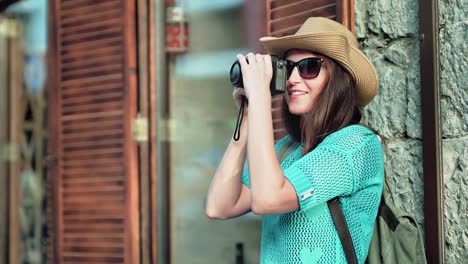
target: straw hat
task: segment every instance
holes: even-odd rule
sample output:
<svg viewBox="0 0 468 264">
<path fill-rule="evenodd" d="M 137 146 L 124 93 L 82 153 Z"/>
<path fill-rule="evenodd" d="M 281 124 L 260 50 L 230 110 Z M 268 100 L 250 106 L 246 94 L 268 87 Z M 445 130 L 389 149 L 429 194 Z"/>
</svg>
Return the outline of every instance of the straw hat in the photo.
<svg viewBox="0 0 468 264">
<path fill-rule="evenodd" d="M 289 49 L 305 49 L 322 54 L 331 58 L 342 65 L 351 75 L 355 82 L 357 90 L 357 103 L 360 108 L 368 104 L 376 94 L 378 89 L 378 79 L 375 68 L 368 58 L 359 50 L 357 41 L 353 33 L 341 24 L 332 20 L 322 17 L 312 17 L 307 19 L 294 35 L 279 37 L 263 37 L 259 40 L 263 45 L 269 54 L 276 55 L 281 55 Z"/>
</svg>

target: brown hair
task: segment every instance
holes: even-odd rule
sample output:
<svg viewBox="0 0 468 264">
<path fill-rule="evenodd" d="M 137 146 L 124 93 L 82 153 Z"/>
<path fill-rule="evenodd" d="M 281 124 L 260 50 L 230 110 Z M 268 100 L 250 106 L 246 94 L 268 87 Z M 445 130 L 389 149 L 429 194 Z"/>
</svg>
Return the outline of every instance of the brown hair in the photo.
<svg viewBox="0 0 468 264">
<path fill-rule="evenodd" d="M 302 143 L 303 147 L 302 156 L 313 150 L 326 136 L 351 124 L 359 123 L 361 116 L 359 109 L 356 105 L 356 90 L 354 82 L 351 76 L 341 65 L 329 58 L 322 55 L 325 59 L 329 72 L 329 79 L 327 84 L 317 101 L 313 110 L 300 116 L 291 113 L 285 99 L 283 97 L 283 116 L 286 128 L 288 132 L 294 140 Z"/>
</svg>

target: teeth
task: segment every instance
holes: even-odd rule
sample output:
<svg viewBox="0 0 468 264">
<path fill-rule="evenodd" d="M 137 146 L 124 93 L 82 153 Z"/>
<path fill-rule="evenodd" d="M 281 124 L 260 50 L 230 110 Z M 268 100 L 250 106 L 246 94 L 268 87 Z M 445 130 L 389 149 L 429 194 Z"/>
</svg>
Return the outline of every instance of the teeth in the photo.
<svg viewBox="0 0 468 264">
<path fill-rule="evenodd" d="M 294 91 L 289 94 L 295 95 L 306 94 L 306 92 L 300 91 Z"/>
</svg>

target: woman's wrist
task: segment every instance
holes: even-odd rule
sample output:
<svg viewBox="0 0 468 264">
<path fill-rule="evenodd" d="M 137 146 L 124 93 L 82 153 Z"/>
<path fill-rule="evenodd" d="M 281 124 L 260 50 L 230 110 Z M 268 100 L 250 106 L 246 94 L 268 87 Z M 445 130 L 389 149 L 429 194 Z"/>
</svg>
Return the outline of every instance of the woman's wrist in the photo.
<svg viewBox="0 0 468 264">
<path fill-rule="evenodd" d="M 257 112 L 257 114 L 260 109 L 271 109 L 272 99 L 270 94 L 267 95 L 254 97 L 250 102 L 249 107 L 251 112 Z"/>
<path fill-rule="evenodd" d="M 266 103 L 266 104 L 271 103 L 272 97 L 271 99 L 271 94 L 269 88 L 268 90 L 264 89 L 260 89 L 262 90 L 257 91 L 249 96 L 249 105 L 255 104 L 256 105 Z"/>
</svg>

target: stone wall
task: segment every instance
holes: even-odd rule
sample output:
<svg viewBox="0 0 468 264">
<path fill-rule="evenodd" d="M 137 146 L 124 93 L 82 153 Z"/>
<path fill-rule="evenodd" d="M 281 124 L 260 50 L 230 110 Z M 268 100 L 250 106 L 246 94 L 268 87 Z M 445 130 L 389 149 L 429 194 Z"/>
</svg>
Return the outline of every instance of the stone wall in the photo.
<svg viewBox="0 0 468 264">
<path fill-rule="evenodd" d="M 378 97 L 363 110 L 363 121 L 378 131 L 386 140 L 386 165 L 387 177 L 395 204 L 415 214 L 419 223 L 423 225 L 423 190 L 420 91 L 419 29 L 418 0 L 355 0 L 356 33 L 362 49 L 371 59 L 376 66 L 380 81 Z M 439 0 L 441 84 L 441 119 L 443 142 L 443 166 L 445 195 L 444 200 L 446 257 L 447 263 L 461 263 L 468 258 L 466 247 L 468 240 L 468 219 L 468 196 L 466 192 L 468 181 L 468 88 L 468 62 L 466 58 L 468 51 L 467 39 L 468 33 L 467 9 L 462 0 Z"/>
<path fill-rule="evenodd" d="M 466 58 L 468 51 L 468 22 L 467 17 L 468 7 L 463 0 L 439 0 L 439 17 L 440 29 L 439 33 L 440 41 L 441 83 L 441 118 L 443 142 L 443 163 L 445 196 L 444 201 L 446 256 L 447 263 L 462 263 L 468 259 L 468 252 L 466 248 L 468 243 L 468 202 L 468 195 L 466 191 L 468 186 L 468 85 L 468 62 Z"/>
<path fill-rule="evenodd" d="M 355 0 L 356 35 L 363 51 L 374 62 L 379 78 L 379 91 L 377 97 L 363 110 L 363 122 L 375 129 L 379 134 L 385 138 L 386 169 L 387 179 L 395 204 L 414 214 L 421 225 L 423 224 L 423 185 L 422 162 L 420 83 L 419 35 L 418 0 L 401 0 L 397 1 L 381 0 Z"/>
</svg>

